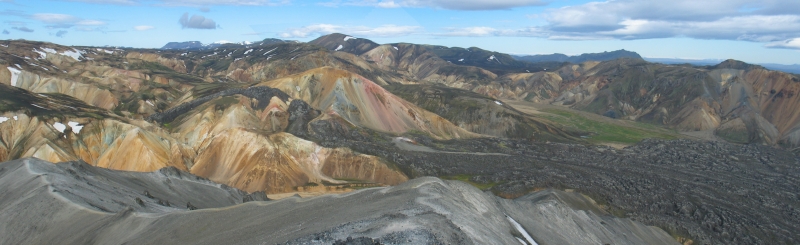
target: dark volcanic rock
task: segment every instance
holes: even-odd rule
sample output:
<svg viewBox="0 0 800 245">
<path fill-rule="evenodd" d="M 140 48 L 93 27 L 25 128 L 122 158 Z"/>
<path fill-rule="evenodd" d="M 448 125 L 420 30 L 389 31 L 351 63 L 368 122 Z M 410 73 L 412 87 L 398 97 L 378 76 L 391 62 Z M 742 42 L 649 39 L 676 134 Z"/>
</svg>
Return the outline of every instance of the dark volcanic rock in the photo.
<svg viewBox="0 0 800 245">
<path fill-rule="evenodd" d="M 385 139 L 393 136 L 361 137 L 369 134 L 332 128 L 330 123 L 317 122 L 310 124 L 310 131 L 318 132 L 310 139 L 328 147 L 349 147 L 359 152 L 379 156 L 393 162 L 409 176 L 443 176 L 468 175 L 479 182 L 498 184 L 490 189 L 502 196 L 515 197 L 540 188 L 574 189 L 591 196 L 607 206 L 607 211 L 665 229 L 674 235 L 695 240 L 695 244 L 796 244 L 800 242 L 800 189 L 800 158 L 787 151 L 766 146 L 680 140 L 648 140 L 622 150 L 609 147 L 553 143 L 539 143 L 519 140 L 489 139 L 438 141 L 419 135 L 409 135 L 418 143 L 440 151 L 408 151 L 399 149 Z"/>
<path fill-rule="evenodd" d="M 148 117 L 147 120 L 162 123 L 167 123 L 171 122 L 183 114 L 207 102 L 217 98 L 239 94 L 258 100 L 259 102 L 255 107 L 258 109 L 263 109 L 267 107 L 272 97 L 277 97 L 282 100 L 286 100 L 290 97 L 285 93 L 277 89 L 262 86 L 258 86 L 245 89 L 239 88 L 230 89 L 215 93 L 174 107 L 161 113 L 155 113 Z"/>
</svg>

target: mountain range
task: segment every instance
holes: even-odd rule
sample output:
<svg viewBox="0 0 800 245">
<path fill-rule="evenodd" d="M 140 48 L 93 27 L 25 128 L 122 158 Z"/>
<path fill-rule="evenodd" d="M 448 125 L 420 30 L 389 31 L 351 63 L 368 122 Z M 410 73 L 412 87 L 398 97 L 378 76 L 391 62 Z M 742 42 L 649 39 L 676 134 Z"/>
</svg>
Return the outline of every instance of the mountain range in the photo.
<svg viewBox="0 0 800 245">
<path fill-rule="evenodd" d="M 567 62 L 577 64 L 589 61 L 608 61 L 622 58 L 643 59 L 637 52 L 628 51 L 623 49 L 609 52 L 597 53 L 589 53 L 573 56 L 569 56 L 559 53 L 547 55 L 536 55 L 512 56 L 517 60 L 537 63 L 538 62 Z"/>
<path fill-rule="evenodd" d="M 161 49 L 76 47 L 22 40 L 0 40 L 0 105 L 0 162 L 0 178 L 3 200 L 2 220 L 21 225 L 0 228 L 4 243 L 43 243 L 68 236 L 70 244 L 92 241 L 246 243 L 355 243 L 362 242 L 578 244 L 710 244 L 797 243 L 800 203 L 792 193 L 800 187 L 798 158 L 790 151 L 800 145 L 800 111 L 796 110 L 799 76 L 733 60 L 703 67 L 649 63 L 636 54 L 626 50 L 574 57 L 582 62 L 556 61 L 532 63 L 513 56 L 474 47 L 468 49 L 407 43 L 382 44 L 343 34 L 328 34 L 307 43 L 269 39 L 260 42 L 203 45 L 197 42 L 171 43 Z M 72 224 L 109 228 L 76 231 Z M 305 197 L 268 201 L 296 194 Z M 188 222 L 208 232 L 180 225 Z"/>
</svg>

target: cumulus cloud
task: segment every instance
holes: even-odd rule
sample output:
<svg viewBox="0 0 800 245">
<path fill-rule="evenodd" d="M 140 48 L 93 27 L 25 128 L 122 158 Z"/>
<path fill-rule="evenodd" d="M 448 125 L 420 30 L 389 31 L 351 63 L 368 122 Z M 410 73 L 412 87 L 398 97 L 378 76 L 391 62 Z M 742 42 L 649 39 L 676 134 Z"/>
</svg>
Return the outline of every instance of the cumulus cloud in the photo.
<svg viewBox="0 0 800 245">
<path fill-rule="evenodd" d="M 386 8 L 411 7 L 421 7 L 436 8 L 456 10 L 489 10 L 510 9 L 518 7 L 531 6 L 539 6 L 546 5 L 546 2 L 542 0 L 349 0 L 344 2 L 338 1 L 324 3 L 321 5 L 330 6 L 348 5 L 365 6 L 372 6 Z"/>
<path fill-rule="evenodd" d="M 542 17 L 549 23 L 545 27 L 555 36 L 567 37 L 572 36 L 577 39 L 591 37 L 597 38 L 638 39 L 676 37 L 684 37 L 708 39 L 743 40 L 761 42 L 781 40 L 800 36 L 800 14 L 785 9 L 800 9 L 800 1 L 788 0 L 709 0 L 705 1 L 685 0 L 661 1 L 633 0 L 616 0 L 603 2 L 592 2 L 580 5 L 564 7 L 550 10 Z"/>
<path fill-rule="evenodd" d="M 292 28 L 280 33 L 279 36 L 283 38 L 304 38 L 312 36 L 324 35 L 332 33 L 344 33 L 361 36 L 370 37 L 387 37 L 404 36 L 420 32 L 423 28 L 419 26 L 408 26 L 386 25 L 377 27 L 357 26 L 343 26 L 327 24 L 316 24 L 298 28 Z"/>
<path fill-rule="evenodd" d="M 69 32 L 65 30 L 61 30 L 57 32 L 54 34 L 58 37 L 62 37 L 63 39 L 64 35 L 65 35 Z"/>
<path fill-rule="evenodd" d="M 200 15 L 193 15 L 190 17 L 188 13 L 184 13 L 179 20 L 179 22 L 183 28 L 200 29 L 216 29 L 218 26 L 214 20 L 204 17 Z"/>
<path fill-rule="evenodd" d="M 144 31 L 153 29 L 156 27 L 145 25 L 140 25 L 138 26 L 134 26 L 134 29 L 138 31 Z"/>
<path fill-rule="evenodd" d="M 26 27 L 12 27 L 12 29 L 18 30 L 24 32 L 34 32 L 34 30 Z"/>
</svg>

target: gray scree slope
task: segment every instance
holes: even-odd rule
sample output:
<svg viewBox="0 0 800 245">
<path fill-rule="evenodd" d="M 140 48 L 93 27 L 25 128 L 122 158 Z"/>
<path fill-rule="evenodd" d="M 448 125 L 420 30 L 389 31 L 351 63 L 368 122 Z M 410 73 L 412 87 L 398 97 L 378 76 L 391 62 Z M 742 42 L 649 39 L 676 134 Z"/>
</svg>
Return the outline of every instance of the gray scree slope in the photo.
<svg viewBox="0 0 800 245">
<path fill-rule="evenodd" d="M 0 244 L 45 244 L 57 241 L 62 244 L 276 244 L 330 244 L 335 242 L 366 241 L 390 244 L 678 244 L 675 240 L 662 230 L 605 214 L 590 201 L 579 194 L 549 190 L 537 192 L 512 200 L 499 198 L 462 182 L 442 180 L 430 177 L 415 179 L 394 187 L 366 189 L 343 195 L 329 195 L 312 198 L 291 198 L 267 202 L 262 195 L 252 195 L 173 169 L 164 169 L 150 173 L 134 173 L 95 168 L 84 163 L 72 162 L 53 164 L 36 159 L 21 159 L 0 164 Z M 201 209 L 190 211 L 186 207 L 187 201 Z M 257 200 L 242 204 L 243 200 Z"/>
</svg>

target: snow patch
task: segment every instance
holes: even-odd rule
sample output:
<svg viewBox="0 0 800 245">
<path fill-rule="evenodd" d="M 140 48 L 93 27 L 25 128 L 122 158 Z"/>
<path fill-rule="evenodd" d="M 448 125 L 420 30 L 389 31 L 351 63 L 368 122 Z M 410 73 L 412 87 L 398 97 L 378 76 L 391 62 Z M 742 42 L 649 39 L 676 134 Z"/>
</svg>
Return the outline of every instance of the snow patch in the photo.
<svg viewBox="0 0 800 245">
<path fill-rule="evenodd" d="M 0 44 L 0 46 L 7 48 L 8 48 L 8 45 L 6 45 Z"/>
<path fill-rule="evenodd" d="M 34 63 L 30 63 L 30 65 L 38 67 L 43 69 L 49 71 L 49 69 L 38 65 Z"/>
<path fill-rule="evenodd" d="M 276 47 L 270 50 L 263 54 L 266 55 L 272 52 L 278 48 Z"/>
<path fill-rule="evenodd" d="M 79 51 L 72 49 L 74 50 L 72 50 L 65 51 L 59 54 L 63 55 L 68 56 L 78 61 L 83 57 Z"/>
<path fill-rule="evenodd" d="M 394 46 L 392 47 L 396 50 L 399 50 L 398 47 Z"/>
<path fill-rule="evenodd" d="M 499 101 L 493 101 L 498 105 L 504 105 Z"/>
<path fill-rule="evenodd" d="M 45 59 L 47 57 L 47 53 L 34 49 L 33 51 L 37 53 L 38 55 L 39 53 L 39 58 L 41 59 Z"/>
<path fill-rule="evenodd" d="M 32 104 L 33 106 L 38 108 L 45 109 L 47 109 L 43 107 L 36 104 Z"/>
<path fill-rule="evenodd" d="M 296 89 L 299 93 L 301 91 L 301 87 L 300 86 L 296 86 Z"/>
<path fill-rule="evenodd" d="M 147 100 L 146 103 L 151 106 L 155 106 L 151 101 Z"/>
<path fill-rule="evenodd" d="M 97 49 L 97 51 L 103 52 L 107 54 L 113 54 L 114 52 L 114 51 L 102 49 Z"/>
<path fill-rule="evenodd" d="M 16 122 L 18 120 L 18 116 L 13 116 L 13 118 Z"/>
<path fill-rule="evenodd" d="M 64 133 L 65 129 L 66 129 L 66 125 L 63 124 L 59 122 L 55 122 L 53 125 L 54 128 L 58 131 L 62 133 Z"/>
<path fill-rule="evenodd" d="M 347 41 L 351 39 L 357 39 L 357 38 L 350 36 L 346 36 L 344 39 L 344 41 Z"/>
<path fill-rule="evenodd" d="M 9 118 L 7 117 L 0 117 L 0 123 L 2 123 L 9 120 Z"/>
<path fill-rule="evenodd" d="M 21 70 L 11 67 L 7 67 L 7 68 L 11 73 L 11 86 L 16 86 L 17 81 L 21 72 Z"/>
<path fill-rule="evenodd" d="M 40 48 L 44 51 L 48 53 L 55 54 L 57 53 L 56 50 L 48 48 Z"/>
<path fill-rule="evenodd" d="M 493 55 L 492 55 L 487 59 L 490 60 L 494 60 L 497 58 Z"/>
<path fill-rule="evenodd" d="M 459 62 L 463 62 L 465 60 L 463 58 L 458 60 Z"/>
<path fill-rule="evenodd" d="M 512 218 L 510 216 L 506 215 L 506 217 L 509 221 L 516 229 L 518 232 L 522 234 L 529 244 L 534 245 L 538 245 L 527 231 L 517 222 Z M 522 240 L 520 239 L 519 239 L 520 241 Z"/>
<path fill-rule="evenodd" d="M 78 122 L 69 121 L 68 124 L 71 128 L 74 134 L 79 134 L 82 129 L 85 126 L 81 126 Z"/>
<path fill-rule="evenodd" d="M 246 51 L 245 50 L 244 55 L 246 55 L 254 50 L 252 49 L 250 49 Z"/>
<path fill-rule="evenodd" d="M 335 51 L 339 51 L 339 50 L 343 49 L 343 45 L 339 45 L 335 50 Z"/>
<path fill-rule="evenodd" d="M 527 69 L 526 72 L 530 73 L 529 69 L 528 71 Z"/>
</svg>

